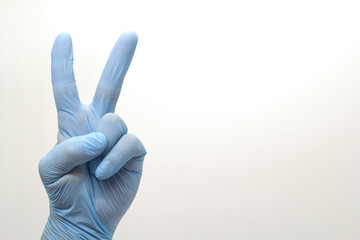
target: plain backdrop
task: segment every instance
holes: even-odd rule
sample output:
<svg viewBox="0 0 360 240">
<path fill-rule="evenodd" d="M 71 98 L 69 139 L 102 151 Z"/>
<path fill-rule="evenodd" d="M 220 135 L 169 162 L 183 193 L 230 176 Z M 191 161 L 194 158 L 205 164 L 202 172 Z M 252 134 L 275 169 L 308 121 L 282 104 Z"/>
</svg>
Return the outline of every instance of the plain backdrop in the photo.
<svg viewBox="0 0 360 240">
<path fill-rule="evenodd" d="M 179 1 L 151 0 L 106 1 L 64 0 L 1 0 L 0 5 L 0 211 L 0 239 L 39 239 L 48 216 L 48 199 L 38 175 L 38 161 L 56 144 L 57 118 L 52 92 L 50 69 L 50 51 L 55 38 L 61 31 L 69 32 L 73 37 L 75 74 L 82 102 L 89 103 L 110 51 L 122 32 L 132 30 L 138 33 L 139 42 L 132 64 L 126 77 L 116 111 L 127 123 L 130 132 L 138 136 L 147 147 L 143 178 L 136 199 L 118 226 L 114 239 L 181 240 L 185 239 L 302 240 L 360 240 L 360 5 L 355 1 L 278 1 L 185 0 Z"/>
</svg>

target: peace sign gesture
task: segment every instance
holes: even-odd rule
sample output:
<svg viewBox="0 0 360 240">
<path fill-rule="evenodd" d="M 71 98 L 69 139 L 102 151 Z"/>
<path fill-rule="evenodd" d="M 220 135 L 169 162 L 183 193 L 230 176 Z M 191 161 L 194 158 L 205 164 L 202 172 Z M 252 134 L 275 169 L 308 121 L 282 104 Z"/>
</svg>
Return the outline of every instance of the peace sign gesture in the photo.
<svg viewBox="0 0 360 240">
<path fill-rule="evenodd" d="M 50 216 L 41 238 L 48 239 L 68 238 L 75 239 L 98 239 L 111 238 L 118 223 L 129 207 L 135 196 L 141 179 L 143 159 L 146 153 L 144 146 L 136 136 L 127 133 L 127 127 L 123 120 L 113 113 L 119 96 L 124 78 L 132 59 L 137 43 L 137 35 L 132 32 L 126 32 L 120 36 L 112 50 L 99 81 L 92 103 L 88 105 L 81 104 L 76 85 L 73 68 L 73 54 L 71 36 L 65 33 L 60 34 L 56 39 L 53 46 L 51 57 L 51 64 L 52 82 L 58 117 L 58 144 L 40 161 L 39 168 L 40 175 L 50 200 Z"/>
<path fill-rule="evenodd" d="M 64 139 L 89 133 L 95 130 L 100 119 L 107 113 L 114 111 L 120 92 L 124 78 L 133 57 L 137 42 L 137 35 L 131 32 L 127 32 L 120 37 L 112 50 L 98 84 L 95 95 L 91 104 L 87 105 L 82 104 L 79 98 L 78 91 L 76 85 L 73 68 L 73 53 L 71 37 L 65 33 L 60 34 L 56 39 L 53 46 L 51 57 L 51 67 L 53 90 L 58 114 L 59 132 L 58 139 L 61 143 Z"/>
</svg>

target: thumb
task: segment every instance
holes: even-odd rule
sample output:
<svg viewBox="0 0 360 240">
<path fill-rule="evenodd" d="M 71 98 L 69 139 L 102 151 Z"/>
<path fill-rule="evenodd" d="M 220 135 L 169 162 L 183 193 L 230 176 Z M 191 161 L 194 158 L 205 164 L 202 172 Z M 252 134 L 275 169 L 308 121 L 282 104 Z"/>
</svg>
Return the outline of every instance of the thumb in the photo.
<svg viewBox="0 0 360 240">
<path fill-rule="evenodd" d="M 56 181 L 77 166 L 93 159 L 99 155 L 103 152 L 107 145 L 107 139 L 105 135 L 101 133 L 94 132 L 89 134 L 71 138 L 57 145 L 40 161 L 39 166 L 39 170 L 40 176 L 44 184 L 50 184 Z"/>
</svg>

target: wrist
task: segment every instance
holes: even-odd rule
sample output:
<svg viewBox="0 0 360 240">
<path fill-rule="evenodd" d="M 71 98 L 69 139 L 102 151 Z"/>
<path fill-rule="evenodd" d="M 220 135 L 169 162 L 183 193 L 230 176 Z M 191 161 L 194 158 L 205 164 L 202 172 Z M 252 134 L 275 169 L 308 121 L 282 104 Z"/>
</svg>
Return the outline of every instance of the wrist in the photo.
<svg viewBox="0 0 360 240">
<path fill-rule="evenodd" d="M 99 228 L 95 222 L 91 224 L 88 223 L 88 218 L 86 225 L 81 219 L 81 217 L 76 217 L 77 222 L 72 221 L 63 216 L 59 215 L 53 210 L 51 210 L 48 220 L 44 228 L 43 233 L 40 240 L 61 239 L 76 239 L 74 240 L 81 239 L 112 239 L 112 235 L 105 231 Z"/>
</svg>

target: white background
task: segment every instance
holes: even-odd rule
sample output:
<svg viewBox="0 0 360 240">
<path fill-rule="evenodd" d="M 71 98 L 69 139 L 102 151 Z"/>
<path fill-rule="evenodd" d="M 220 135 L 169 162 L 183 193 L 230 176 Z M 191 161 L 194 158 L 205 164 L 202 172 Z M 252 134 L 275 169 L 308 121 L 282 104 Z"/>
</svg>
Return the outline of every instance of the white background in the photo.
<svg viewBox="0 0 360 240">
<path fill-rule="evenodd" d="M 139 36 L 138 47 L 124 84 L 116 111 L 126 122 L 130 132 L 136 134 L 144 143 L 148 151 L 141 185 L 137 197 L 117 229 L 114 239 L 152 239 L 156 240 L 211 239 L 276 240 L 360 240 L 360 41 L 360 6 L 354 1 L 210 1 L 183 0 L 179 1 L 144 1 L 1 0 L 0 7 L 0 213 L 0 239 L 39 239 L 48 216 L 48 199 L 38 175 L 37 163 L 56 143 L 57 122 L 50 78 L 50 54 L 53 41 L 59 32 L 66 31 L 72 35 L 75 61 L 74 67 L 81 99 L 89 103 L 112 46 L 123 31 L 134 30 Z"/>
</svg>

